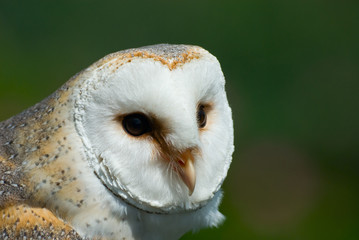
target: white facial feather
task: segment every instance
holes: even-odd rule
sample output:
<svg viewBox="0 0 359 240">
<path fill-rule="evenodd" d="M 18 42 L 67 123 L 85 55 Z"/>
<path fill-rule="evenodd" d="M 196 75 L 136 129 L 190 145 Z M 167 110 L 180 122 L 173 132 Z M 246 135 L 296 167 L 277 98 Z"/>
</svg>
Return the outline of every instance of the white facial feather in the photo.
<svg viewBox="0 0 359 240">
<path fill-rule="evenodd" d="M 135 59 L 113 71 L 107 64 L 97 71 L 85 87 L 86 94 L 80 94 L 79 104 L 84 110 L 84 115 L 77 124 L 83 126 L 84 130 L 82 134 L 89 146 L 91 163 L 103 181 L 107 183 L 110 189 L 141 209 L 163 211 L 182 211 L 195 209 L 210 200 L 219 189 L 222 182 L 226 175 L 231 159 L 233 148 L 232 143 L 233 139 L 231 114 L 224 90 L 224 79 L 218 63 L 214 57 L 209 56 L 205 59 L 194 60 L 177 69 L 171 71 L 164 65 L 151 59 Z M 198 147 L 201 153 L 195 156 L 195 166 L 197 177 L 196 187 L 192 196 L 188 196 L 186 187 L 170 167 L 156 152 L 156 146 L 150 138 L 138 138 L 128 135 L 122 128 L 121 124 L 115 121 L 116 116 L 120 114 L 128 114 L 138 112 L 153 116 L 165 125 L 167 132 L 165 138 L 175 148 L 182 150 L 187 148 Z M 198 129 L 196 116 L 197 106 L 202 103 L 214 105 L 208 116 L 208 126 L 203 132 Z"/>
</svg>

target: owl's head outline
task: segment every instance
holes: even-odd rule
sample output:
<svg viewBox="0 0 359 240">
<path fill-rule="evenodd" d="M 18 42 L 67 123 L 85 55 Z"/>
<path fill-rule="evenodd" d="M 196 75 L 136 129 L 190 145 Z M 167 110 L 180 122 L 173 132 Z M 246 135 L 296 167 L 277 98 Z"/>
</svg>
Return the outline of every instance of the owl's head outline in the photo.
<svg viewBox="0 0 359 240">
<path fill-rule="evenodd" d="M 233 122 L 224 87 L 225 81 L 219 63 L 215 57 L 202 48 L 195 46 L 162 44 L 140 48 L 125 50 L 106 56 L 86 69 L 76 77 L 75 107 L 73 113 L 77 130 L 84 144 L 84 151 L 89 162 L 99 180 L 116 196 L 140 209 L 156 213 L 180 212 L 193 211 L 203 206 L 219 192 L 231 162 L 233 150 Z M 124 118 L 138 113 L 147 119 L 150 129 L 139 135 L 129 133 L 124 124 Z M 201 127 L 200 115 L 204 112 L 206 120 L 205 126 Z"/>
</svg>

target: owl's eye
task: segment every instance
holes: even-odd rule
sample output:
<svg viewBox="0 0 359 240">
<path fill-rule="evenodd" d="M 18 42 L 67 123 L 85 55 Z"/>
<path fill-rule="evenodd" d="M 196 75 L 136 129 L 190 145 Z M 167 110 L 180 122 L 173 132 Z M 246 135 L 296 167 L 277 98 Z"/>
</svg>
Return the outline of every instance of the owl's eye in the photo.
<svg viewBox="0 0 359 240">
<path fill-rule="evenodd" d="M 133 136 L 140 136 L 147 132 L 151 131 L 150 121 L 145 115 L 137 113 L 133 114 L 131 114 L 124 117 L 122 122 L 123 126 L 123 127 L 127 133 Z"/>
<path fill-rule="evenodd" d="M 197 120 L 199 128 L 204 128 L 206 125 L 207 120 L 207 116 L 205 111 L 205 107 L 202 105 L 200 105 L 197 112 Z"/>
</svg>

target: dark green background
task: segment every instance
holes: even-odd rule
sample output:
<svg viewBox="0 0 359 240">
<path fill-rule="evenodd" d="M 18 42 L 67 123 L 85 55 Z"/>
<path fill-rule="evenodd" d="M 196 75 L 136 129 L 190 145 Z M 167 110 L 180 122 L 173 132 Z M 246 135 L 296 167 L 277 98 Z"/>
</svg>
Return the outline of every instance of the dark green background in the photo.
<svg viewBox="0 0 359 240">
<path fill-rule="evenodd" d="M 0 120 L 6 119 L 46 97 L 73 75 L 106 54 L 123 49 L 158 43 L 182 43 L 199 45 L 207 49 L 219 59 L 227 79 L 227 90 L 235 121 L 235 140 L 236 150 L 228 177 L 224 185 L 225 196 L 220 210 L 227 216 L 226 222 L 217 229 L 202 230 L 194 235 L 189 233 L 182 239 L 342 239 L 359 239 L 359 136 L 359 6 L 358 1 L 285 0 L 281 1 L 262 0 L 214 1 L 195 0 L 177 1 L 154 0 L 148 1 L 93 1 L 89 0 L 49 1 L 32 1 L 0 0 Z"/>
</svg>

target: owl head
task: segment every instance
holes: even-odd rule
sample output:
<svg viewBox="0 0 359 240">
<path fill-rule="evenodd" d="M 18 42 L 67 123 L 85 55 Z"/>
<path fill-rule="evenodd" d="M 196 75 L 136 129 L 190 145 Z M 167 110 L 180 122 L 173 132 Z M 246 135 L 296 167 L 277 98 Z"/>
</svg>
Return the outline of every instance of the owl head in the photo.
<svg viewBox="0 0 359 240">
<path fill-rule="evenodd" d="M 233 150 L 233 122 L 225 91 L 225 81 L 219 63 L 215 57 L 205 50 L 196 46 L 162 44 L 153 46 L 127 50 L 108 55 L 82 72 L 78 78 L 74 112 L 76 128 L 84 144 L 84 151 L 91 167 L 99 180 L 112 194 L 137 208 L 151 212 L 160 213 L 192 211 L 202 207 L 215 196 L 227 174 Z"/>
</svg>

